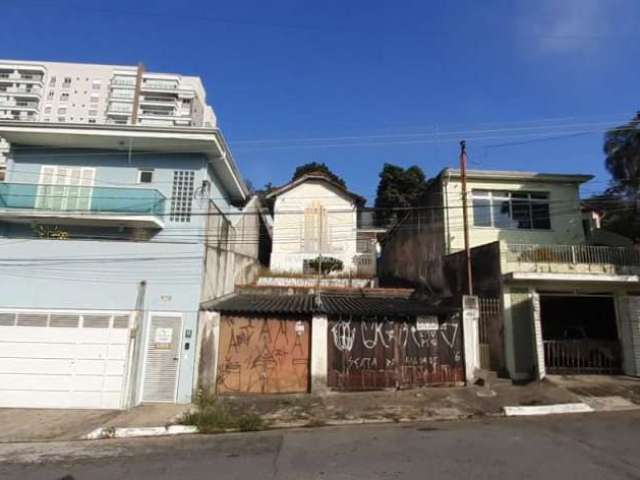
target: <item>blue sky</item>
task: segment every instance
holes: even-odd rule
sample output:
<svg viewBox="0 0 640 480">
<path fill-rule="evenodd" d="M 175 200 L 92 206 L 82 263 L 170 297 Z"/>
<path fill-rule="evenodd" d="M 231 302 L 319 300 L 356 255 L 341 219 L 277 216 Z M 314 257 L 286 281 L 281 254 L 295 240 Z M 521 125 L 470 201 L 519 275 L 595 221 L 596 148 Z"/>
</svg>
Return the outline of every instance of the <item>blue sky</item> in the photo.
<svg viewBox="0 0 640 480">
<path fill-rule="evenodd" d="M 222 2 L 207 0 L 162 1 L 92 0 L 3 0 L 0 58 L 129 64 L 144 63 L 149 70 L 201 75 L 211 103 L 245 177 L 258 187 L 270 181 L 278 185 L 288 180 L 296 165 L 310 161 L 325 162 L 345 179 L 352 190 L 374 199 L 380 169 L 385 162 L 408 166 L 417 163 L 430 176 L 446 166 L 456 166 L 459 139 L 467 138 L 471 167 L 588 173 L 598 175 L 584 190 L 585 194 L 603 189 L 608 181 L 601 147 L 604 128 L 627 121 L 640 107 L 640 36 L 637 32 L 640 4 L 635 0 L 553 0 L 329 1 L 248 1 Z"/>
</svg>

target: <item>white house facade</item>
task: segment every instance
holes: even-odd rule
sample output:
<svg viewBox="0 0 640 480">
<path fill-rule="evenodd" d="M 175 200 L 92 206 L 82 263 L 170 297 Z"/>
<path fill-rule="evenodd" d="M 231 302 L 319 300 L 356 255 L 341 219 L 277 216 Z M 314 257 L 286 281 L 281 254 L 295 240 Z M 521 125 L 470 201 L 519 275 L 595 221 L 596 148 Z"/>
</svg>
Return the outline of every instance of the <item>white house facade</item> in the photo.
<svg viewBox="0 0 640 480">
<path fill-rule="evenodd" d="M 378 232 L 375 228 L 360 228 L 359 220 L 362 216 L 360 210 L 364 199 L 346 190 L 343 186 L 320 174 L 308 174 L 272 192 L 268 196 L 275 199 L 274 209 L 273 242 L 270 265 L 271 272 L 292 273 L 305 273 L 309 261 L 321 257 L 331 257 L 340 260 L 343 265 L 343 273 L 365 276 L 376 276 L 376 236 Z"/>
</svg>

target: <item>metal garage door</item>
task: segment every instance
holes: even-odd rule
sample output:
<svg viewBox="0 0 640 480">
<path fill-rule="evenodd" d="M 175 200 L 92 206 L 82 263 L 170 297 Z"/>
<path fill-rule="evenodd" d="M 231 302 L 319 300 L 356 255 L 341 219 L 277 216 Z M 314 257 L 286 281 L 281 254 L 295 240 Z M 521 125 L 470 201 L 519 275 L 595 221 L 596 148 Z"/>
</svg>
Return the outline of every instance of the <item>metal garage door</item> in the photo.
<svg viewBox="0 0 640 480">
<path fill-rule="evenodd" d="M 125 382 L 129 340 L 129 314 L 60 312 L 14 312 L 0 311 L 0 407 L 29 408 L 95 408 L 114 409 L 121 408 Z"/>
<path fill-rule="evenodd" d="M 337 390 L 371 390 L 387 388 L 410 388 L 444 384 L 456 384 L 464 381 L 464 366 L 462 358 L 462 337 L 459 312 L 448 314 L 419 316 L 385 315 L 380 318 L 370 315 L 363 317 L 354 315 L 329 317 L 328 343 L 328 386 Z"/>
<path fill-rule="evenodd" d="M 261 316 L 235 316 L 223 315 L 220 327 L 220 334 L 217 375 L 217 394 L 294 393 L 305 393 L 309 391 L 310 333 L 310 322 L 308 317 L 292 316 L 271 317 Z"/>
</svg>

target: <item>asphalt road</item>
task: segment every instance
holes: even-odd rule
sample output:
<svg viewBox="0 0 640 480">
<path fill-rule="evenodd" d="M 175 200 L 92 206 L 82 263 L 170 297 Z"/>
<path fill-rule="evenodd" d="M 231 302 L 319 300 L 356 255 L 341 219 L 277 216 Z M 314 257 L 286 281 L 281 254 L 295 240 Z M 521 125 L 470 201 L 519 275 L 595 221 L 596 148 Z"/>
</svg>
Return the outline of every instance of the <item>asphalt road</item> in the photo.
<svg viewBox="0 0 640 480">
<path fill-rule="evenodd" d="M 113 479 L 324 479 L 529 479 L 640 479 L 640 411 L 603 414 L 568 415 L 520 419 L 499 419 L 421 424 L 394 424 L 311 429 L 225 435 L 38 444 L 0 444 L 0 479 L 51 480 L 63 478 L 79 480 Z"/>
</svg>

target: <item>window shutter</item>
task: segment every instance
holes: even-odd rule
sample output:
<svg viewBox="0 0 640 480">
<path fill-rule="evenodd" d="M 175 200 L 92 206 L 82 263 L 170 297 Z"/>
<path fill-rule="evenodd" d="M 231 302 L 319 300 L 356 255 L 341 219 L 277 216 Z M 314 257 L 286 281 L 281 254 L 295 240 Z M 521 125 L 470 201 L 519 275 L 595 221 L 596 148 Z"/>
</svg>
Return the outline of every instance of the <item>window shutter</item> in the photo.
<svg viewBox="0 0 640 480">
<path fill-rule="evenodd" d="M 53 200 L 52 195 L 53 189 L 52 185 L 55 185 L 56 170 L 56 166 L 44 165 L 41 168 L 39 180 L 39 184 L 35 201 L 35 208 L 40 209 L 48 209 L 52 208 L 52 202 Z"/>
</svg>

